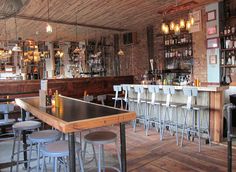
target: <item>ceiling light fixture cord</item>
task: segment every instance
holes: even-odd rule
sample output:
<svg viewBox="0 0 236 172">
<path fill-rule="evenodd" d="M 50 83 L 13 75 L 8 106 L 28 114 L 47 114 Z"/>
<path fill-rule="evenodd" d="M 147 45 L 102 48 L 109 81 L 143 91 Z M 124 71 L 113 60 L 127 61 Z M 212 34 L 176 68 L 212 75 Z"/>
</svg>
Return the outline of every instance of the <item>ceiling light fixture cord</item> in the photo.
<svg viewBox="0 0 236 172">
<path fill-rule="evenodd" d="M 17 27 L 16 16 L 15 18 L 15 23 L 16 33 L 15 31 L 16 35 L 16 42 L 18 40 L 17 31 Z"/>
</svg>

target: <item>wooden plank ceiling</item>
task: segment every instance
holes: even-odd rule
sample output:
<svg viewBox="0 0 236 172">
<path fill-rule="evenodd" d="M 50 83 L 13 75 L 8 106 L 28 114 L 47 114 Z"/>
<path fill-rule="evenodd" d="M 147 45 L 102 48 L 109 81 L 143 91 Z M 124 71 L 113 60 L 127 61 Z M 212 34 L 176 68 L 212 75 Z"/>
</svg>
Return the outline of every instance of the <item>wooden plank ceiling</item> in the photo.
<svg viewBox="0 0 236 172">
<path fill-rule="evenodd" d="M 17 36 L 23 39 L 45 40 L 56 41 L 76 41 L 76 25 L 58 24 L 59 23 L 76 23 L 76 15 L 77 17 L 77 23 L 84 25 L 90 25 L 95 28 L 77 26 L 78 36 L 77 40 L 82 40 L 93 37 L 95 38 L 101 35 L 105 35 L 113 33 L 120 33 L 120 30 L 125 30 L 134 31 L 145 27 L 150 24 L 156 24 L 162 20 L 162 15 L 157 12 L 168 8 L 171 6 L 176 6 L 176 0 L 49 0 L 49 20 L 58 22 L 50 23 L 53 28 L 53 33 L 50 34 L 46 33 L 46 22 L 48 19 L 48 0 L 28 0 L 16 15 L 17 31 Z M 15 18 L 9 18 L 0 20 L 0 40 L 16 40 L 16 35 Z M 203 5 L 218 0 L 194 0 L 196 2 L 196 6 Z M 189 2 L 193 0 L 177 0 L 177 6 Z M 29 20 L 23 18 L 32 18 L 41 19 L 41 21 Z M 5 24 L 6 22 L 7 38 L 5 32 Z M 102 29 L 100 27 L 111 28 L 111 30 L 107 29 Z M 4 11 L 0 11 L 0 13 L 4 13 Z M 176 16 L 175 12 L 174 16 Z"/>
</svg>

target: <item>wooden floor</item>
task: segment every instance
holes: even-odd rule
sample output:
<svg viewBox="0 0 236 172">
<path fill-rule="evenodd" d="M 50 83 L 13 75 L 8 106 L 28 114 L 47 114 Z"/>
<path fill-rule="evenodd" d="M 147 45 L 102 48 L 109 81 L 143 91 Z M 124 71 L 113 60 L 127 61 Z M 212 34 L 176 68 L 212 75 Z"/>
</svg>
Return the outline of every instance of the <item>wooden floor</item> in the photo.
<svg viewBox="0 0 236 172">
<path fill-rule="evenodd" d="M 227 147 L 214 144 L 210 147 L 209 145 L 202 143 L 202 149 L 200 153 L 198 151 L 198 141 L 196 138 L 194 142 L 187 141 L 185 138 L 184 147 L 177 146 L 175 141 L 175 137 L 166 132 L 163 142 L 159 140 L 159 134 L 153 129 L 149 132 L 149 136 L 145 136 L 143 127 L 137 127 L 137 131 L 134 133 L 130 125 L 126 125 L 126 130 L 127 156 L 128 172 L 184 172 L 194 171 L 209 172 L 227 172 Z M 236 150 L 233 150 L 233 171 L 236 171 Z M 118 134 L 119 130 L 119 127 L 113 127 L 112 130 L 115 130 Z"/>
</svg>

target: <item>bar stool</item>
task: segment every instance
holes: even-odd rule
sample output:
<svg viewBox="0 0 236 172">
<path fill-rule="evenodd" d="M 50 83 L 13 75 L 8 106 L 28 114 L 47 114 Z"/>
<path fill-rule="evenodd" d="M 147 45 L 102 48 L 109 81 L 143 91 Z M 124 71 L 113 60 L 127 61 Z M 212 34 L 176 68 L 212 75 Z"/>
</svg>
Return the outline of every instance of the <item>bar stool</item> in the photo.
<svg viewBox="0 0 236 172">
<path fill-rule="evenodd" d="M 28 151 L 26 150 L 20 151 L 21 139 L 21 135 L 23 131 L 31 131 L 38 130 L 41 125 L 41 123 L 37 121 L 25 121 L 21 122 L 18 122 L 16 123 L 12 126 L 14 134 L 13 148 L 12 150 L 11 161 L 13 164 L 14 157 L 16 153 L 17 157 L 17 161 L 16 172 L 18 172 L 19 166 L 19 160 L 20 152 Z M 15 152 L 15 148 L 16 142 L 17 140 L 17 152 Z M 11 168 L 10 171 L 12 172 L 12 170 L 13 166 L 11 164 Z"/>
<path fill-rule="evenodd" d="M 129 103 L 133 101 L 133 99 L 129 98 L 129 94 L 128 96 L 130 89 L 130 85 L 123 84 L 122 87 L 123 91 L 124 89 L 125 95 L 125 96 L 123 100 L 124 100 L 125 104 L 125 110 L 128 110 L 130 106 L 129 107 Z"/>
<path fill-rule="evenodd" d="M 113 89 L 115 92 L 115 97 L 111 98 L 114 100 L 114 107 L 117 107 L 117 101 L 120 101 L 121 105 L 121 108 L 123 108 L 123 98 L 121 97 L 119 97 L 119 92 L 123 91 L 122 90 L 122 89 L 121 85 L 113 85 Z"/>
<path fill-rule="evenodd" d="M 174 86 L 163 86 L 163 92 L 166 96 L 166 102 L 161 104 L 164 110 L 164 118 L 162 120 L 162 125 L 163 123 L 162 130 L 162 139 L 164 135 L 164 131 L 166 127 L 168 127 L 170 131 L 170 133 L 172 132 L 172 128 L 174 128 L 176 137 L 176 143 L 178 146 L 178 115 L 177 108 L 181 107 L 184 104 L 179 103 L 171 102 L 171 96 L 175 94 L 175 90 Z M 174 110 L 174 114 L 173 112 Z M 174 118 L 175 116 L 175 120 Z"/>
<path fill-rule="evenodd" d="M 85 160 L 85 155 L 87 144 L 98 145 L 98 163 L 97 161 L 98 167 L 98 172 L 101 172 L 103 168 L 103 171 L 105 171 L 105 167 L 111 168 L 117 171 L 120 171 L 121 169 L 121 159 L 118 145 L 117 136 L 114 132 L 108 131 L 97 131 L 90 133 L 84 136 L 85 145 L 84 146 L 84 154 L 83 156 Z M 113 167 L 105 166 L 104 149 L 104 145 L 109 144 L 111 143 L 115 143 L 116 147 L 117 156 L 119 163 L 119 169 L 115 167 Z M 94 155 L 95 157 L 97 156 L 95 155 Z"/>
<path fill-rule="evenodd" d="M 41 130 L 43 131 L 34 132 L 28 136 L 28 139 L 30 143 L 29 161 L 28 162 L 27 171 L 30 171 L 30 165 L 32 153 L 32 146 L 35 145 L 37 146 L 37 172 L 39 171 L 40 165 L 40 149 L 43 144 L 53 142 L 59 140 L 61 137 L 61 133 L 59 131 L 55 130 Z"/>
<path fill-rule="evenodd" d="M 106 100 L 106 95 L 105 94 L 103 95 L 98 95 L 97 97 L 97 101 L 100 101 L 102 105 L 105 105 L 104 101 Z"/>
<path fill-rule="evenodd" d="M 147 108 L 146 104 L 147 106 L 146 100 L 142 99 L 141 100 L 141 95 L 143 95 L 144 91 L 144 87 L 141 85 L 135 85 L 134 88 L 134 90 L 137 96 L 136 100 L 134 100 L 134 103 L 136 103 L 136 114 L 137 114 L 136 118 L 133 123 L 133 128 L 135 133 L 136 129 L 136 123 L 138 119 L 139 123 L 141 120 L 144 124 L 145 132 L 146 134 L 147 120 Z M 143 105 L 146 107 L 142 108 L 142 106 Z"/>
<path fill-rule="evenodd" d="M 67 170 L 67 164 L 65 160 L 65 159 L 69 157 L 69 153 L 68 142 L 69 141 L 61 140 L 59 141 L 58 141 L 46 144 L 42 146 L 41 151 L 41 152 L 43 156 L 42 172 L 44 172 L 44 168 L 46 167 L 45 163 L 45 159 L 46 157 L 53 158 L 53 171 L 56 172 L 58 171 L 57 168 L 58 161 L 64 165 L 64 171 L 66 172 Z M 80 171 L 83 172 L 84 172 L 84 169 L 81 154 L 81 147 L 79 143 L 76 143 L 75 146 L 75 150 L 79 160 L 80 167 Z"/>
<path fill-rule="evenodd" d="M 184 111 L 184 123 L 182 129 L 181 146 L 182 148 L 183 143 L 183 139 L 185 130 L 187 129 L 187 130 L 191 135 L 191 132 L 196 134 L 196 133 L 198 134 L 199 144 L 199 153 L 201 150 L 201 132 L 207 131 L 207 136 L 209 140 L 210 146 L 211 144 L 211 139 L 209 131 L 209 124 L 207 123 L 207 119 L 202 120 L 203 121 L 205 122 L 206 128 L 201 127 L 201 112 L 202 110 L 203 112 L 209 110 L 208 106 L 194 105 L 192 103 L 193 98 L 198 96 L 198 92 L 197 88 L 193 87 L 194 88 L 183 88 L 183 92 L 186 97 L 187 95 L 187 102 L 185 106 L 181 106 Z M 187 118 L 191 116 L 192 113 L 192 126 L 187 126 Z M 195 120 L 195 113 L 197 116 L 197 125 L 196 127 Z M 205 116 L 207 115 L 203 113 L 202 115 Z"/>
<path fill-rule="evenodd" d="M 161 111 L 161 104 L 165 102 L 161 101 L 157 101 L 156 99 L 156 95 L 160 92 L 159 86 L 157 85 L 149 85 L 148 88 L 148 94 L 151 95 L 151 100 L 148 100 L 147 103 L 148 107 L 147 124 L 146 131 L 146 135 L 148 135 L 149 126 L 153 124 L 155 124 L 155 127 L 158 132 L 158 128 L 160 132 L 160 140 L 162 140 L 162 132 L 161 134 L 162 128 Z M 158 110 L 156 111 L 155 111 L 155 107 Z M 154 115 L 152 115 L 156 112 L 158 112 Z"/>
</svg>

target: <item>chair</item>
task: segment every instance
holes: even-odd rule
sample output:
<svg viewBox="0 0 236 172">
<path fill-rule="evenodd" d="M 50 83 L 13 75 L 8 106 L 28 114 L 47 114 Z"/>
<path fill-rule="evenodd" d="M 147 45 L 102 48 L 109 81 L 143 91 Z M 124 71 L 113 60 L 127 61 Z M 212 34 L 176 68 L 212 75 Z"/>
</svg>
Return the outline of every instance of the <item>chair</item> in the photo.
<svg viewBox="0 0 236 172">
<path fill-rule="evenodd" d="M 137 120 L 144 123 L 145 132 L 146 134 L 147 120 L 147 107 L 146 100 L 142 99 L 141 97 L 144 93 L 144 87 L 141 85 L 135 85 L 134 87 L 134 91 L 136 94 L 137 96 L 135 101 L 134 99 L 134 103 L 136 103 L 136 114 L 137 114 L 136 118 L 133 123 L 133 127 L 135 133 L 136 130 L 136 124 Z M 144 105 L 144 108 L 141 107 Z"/>
<path fill-rule="evenodd" d="M 103 95 L 98 95 L 97 97 L 97 101 L 100 101 L 102 105 L 105 105 L 104 101 L 106 100 L 106 95 L 105 94 Z"/>
<path fill-rule="evenodd" d="M 184 133 L 186 129 L 188 130 L 187 135 L 189 132 L 189 134 L 193 133 L 198 134 L 199 148 L 199 153 L 201 150 L 201 132 L 207 131 L 207 136 L 209 140 L 210 146 L 211 144 L 211 139 L 209 129 L 209 125 L 207 122 L 208 120 L 206 119 L 202 120 L 203 121 L 205 122 L 206 128 L 201 127 L 201 110 L 202 112 L 209 110 L 208 106 L 195 105 L 193 104 L 192 103 L 193 98 L 198 96 L 198 92 L 197 88 L 193 87 L 194 88 L 183 88 L 183 92 L 186 97 L 187 95 L 187 101 L 186 105 L 182 106 L 182 108 L 184 111 L 184 123 L 182 129 L 181 146 L 182 148 L 183 142 Z M 190 118 L 188 117 L 192 117 L 192 126 L 188 126 L 187 123 L 187 118 Z M 195 118 L 195 113 L 197 116 L 197 125 L 196 127 Z M 203 116 L 206 116 L 204 113 L 203 114 Z"/>
<path fill-rule="evenodd" d="M 113 85 L 113 89 L 115 92 L 115 97 L 111 98 L 114 100 L 114 107 L 117 107 L 117 101 L 120 101 L 121 105 L 121 108 L 123 108 L 123 98 L 121 97 L 119 97 L 119 92 L 123 91 L 122 90 L 122 89 L 121 85 Z"/>
<path fill-rule="evenodd" d="M 175 94 L 175 90 L 174 86 L 163 86 L 163 92 L 166 96 L 166 102 L 161 104 L 163 108 L 163 114 L 164 116 L 162 120 L 162 139 L 164 135 L 164 130 L 168 127 L 171 133 L 172 133 L 172 130 L 175 130 L 176 139 L 176 143 L 178 146 L 178 115 L 177 108 L 182 107 L 180 106 L 184 104 L 172 102 L 171 100 L 171 96 Z M 173 112 L 174 110 L 174 114 Z M 175 129 L 172 129 L 173 128 Z"/>
<path fill-rule="evenodd" d="M 161 105 L 163 102 L 164 101 L 160 101 L 156 100 L 156 96 L 160 91 L 159 86 L 157 85 L 148 85 L 148 94 L 151 95 L 151 100 L 148 100 L 147 103 L 148 107 L 147 124 L 146 131 L 146 135 L 148 135 L 149 126 L 153 124 L 155 124 L 155 127 L 158 132 L 158 128 L 160 132 L 160 140 L 162 140 L 162 132 L 161 134 L 162 129 L 161 112 Z M 156 111 L 155 109 L 156 107 Z"/>
<path fill-rule="evenodd" d="M 14 157 L 16 155 L 17 155 L 16 168 L 16 172 L 18 172 L 19 168 L 19 162 L 20 152 L 27 151 L 27 150 L 20 151 L 21 140 L 21 136 L 22 132 L 31 131 L 33 131 L 38 130 L 41 125 L 41 123 L 36 121 L 25 121 L 21 122 L 18 122 L 14 124 L 13 124 L 12 128 L 13 128 L 14 135 L 13 148 L 12 150 L 11 161 L 13 165 Z M 16 141 L 17 143 L 17 152 L 15 152 L 15 151 Z M 12 170 L 13 166 L 12 165 L 10 171 L 12 172 Z"/>
<path fill-rule="evenodd" d="M 59 140 L 61 141 L 58 141 L 46 144 L 42 146 L 41 151 L 43 157 L 42 172 L 44 172 L 44 168 L 46 167 L 45 162 L 46 157 L 53 158 L 53 171 L 55 172 L 59 171 L 57 169 L 58 160 L 60 162 L 60 166 L 62 163 L 64 166 L 64 171 L 67 172 L 67 163 L 65 159 L 66 159 L 70 156 L 69 155 L 68 141 L 63 140 Z M 80 167 L 80 171 L 83 172 L 84 172 L 84 169 L 81 154 L 81 147 L 79 143 L 76 143 L 75 148 L 79 161 Z"/>
<path fill-rule="evenodd" d="M 117 136 L 114 132 L 108 131 L 96 131 L 94 132 L 88 133 L 88 134 L 84 136 L 85 145 L 84 146 L 84 158 L 85 160 L 85 155 L 87 144 L 98 145 L 98 160 L 97 165 L 98 163 L 98 172 L 101 172 L 103 168 L 103 171 L 105 171 L 105 167 L 107 167 L 109 166 L 105 166 L 104 149 L 104 145 L 112 143 L 115 143 L 116 147 L 117 156 L 119 163 L 119 169 L 115 167 L 109 167 L 110 168 L 117 170 L 115 171 L 120 171 L 121 169 L 121 160 L 118 143 Z M 96 160 L 96 155 L 94 155 L 95 157 Z"/>
<path fill-rule="evenodd" d="M 40 148 L 41 148 L 43 144 L 53 142 L 59 140 L 61 137 L 61 133 L 59 131 L 55 130 L 41 130 L 43 131 L 34 132 L 28 136 L 28 137 L 30 144 L 29 160 L 28 162 L 27 171 L 30 171 L 30 167 L 32 152 L 32 146 L 35 145 L 37 146 L 37 172 L 39 171 L 40 165 Z"/>
<path fill-rule="evenodd" d="M 122 86 L 123 91 L 124 89 L 125 95 L 125 96 L 123 100 L 124 100 L 125 104 L 125 108 L 127 111 L 129 107 L 129 103 L 134 100 L 130 98 L 128 94 L 129 94 L 130 90 L 130 85 L 124 84 Z"/>
</svg>

